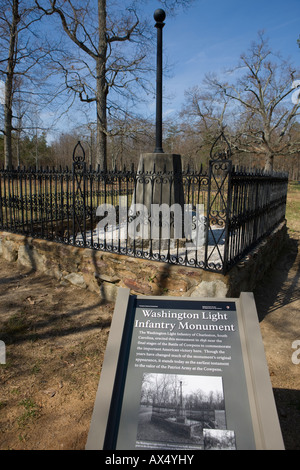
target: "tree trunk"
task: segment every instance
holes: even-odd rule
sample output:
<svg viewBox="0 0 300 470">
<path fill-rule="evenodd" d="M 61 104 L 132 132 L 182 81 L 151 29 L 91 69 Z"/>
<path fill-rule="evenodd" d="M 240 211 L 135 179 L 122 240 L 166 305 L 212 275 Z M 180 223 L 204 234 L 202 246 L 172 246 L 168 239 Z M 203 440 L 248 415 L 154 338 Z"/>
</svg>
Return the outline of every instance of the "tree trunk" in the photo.
<svg viewBox="0 0 300 470">
<path fill-rule="evenodd" d="M 5 164 L 5 168 L 12 168 L 12 74 L 7 74 L 5 85 L 5 94 L 4 117 L 4 150 Z"/>
<path fill-rule="evenodd" d="M 19 0 L 13 0 L 12 15 L 12 21 L 10 29 L 10 35 L 9 52 L 7 64 L 5 87 L 4 121 L 4 145 L 5 167 L 10 169 L 12 166 L 12 129 L 13 131 L 12 123 L 13 115 L 12 111 L 13 95 L 13 83 L 15 63 L 15 53 L 17 38 L 17 26 L 20 19 L 18 10 L 19 4 Z"/>
<path fill-rule="evenodd" d="M 274 156 L 273 154 L 269 152 L 266 156 L 264 172 L 269 173 L 273 172 L 274 162 Z"/>
<path fill-rule="evenodd" d="M 96 164 L 99 164 L 101 169 L 106 171 L 107 167 L 107 132 L 106 134 L 107 126 L 106 108 L 107 106 L 107 94 L 103 91 L 104 83 L 104 79 L 100 76 L 102 75 L 101 71 L 98 72 L 99 69 L 101 69 L 101 66 L 97 67 L 97 101 L 96 99 L 97 107 L 97 137 L 96 160 Z"/>
<path fill-rule="evenodd" d="M 97 95 L 96 99 L 97 105 L 97 139 L 96 162 L 105 172 L 107 169 L 107 97 L 108 89 L 106 79 L 107 38 L 106 31 L 106 0 L 98 0 L 98 20 L 99 34 L 98 55 L 96 67 L 97 79 Z"/>
</svg>

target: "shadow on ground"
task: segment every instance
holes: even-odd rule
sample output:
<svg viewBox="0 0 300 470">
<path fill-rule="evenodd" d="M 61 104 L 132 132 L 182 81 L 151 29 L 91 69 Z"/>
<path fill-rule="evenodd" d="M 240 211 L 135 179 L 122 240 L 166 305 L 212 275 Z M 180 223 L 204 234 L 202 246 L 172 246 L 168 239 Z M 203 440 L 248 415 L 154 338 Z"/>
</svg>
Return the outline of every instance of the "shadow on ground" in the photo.
<svg viewBox="0 0 300 470">
<path fill-rule="evenodd" d="M 292 359 L 294 350 L 292 346 L 295 340 L 300 340 L 300 270 L 299 235 L 296 234 L 289 238 L 286 245 L 279 254 L 273 267 L 264 277 L 263 281 L 258 285 L 254 292 L 259 320 L 277 409 L 285 447 L 288 450 L 300 450 L 300 364 L 295 364 Z"/>
<path fill-rule="evenodd" d="M 254 291 L 255 298 L 258 312 L 259 320 L 262 321 L 266 316 L 275 311 L 296 301 L 300 301 L 300 269 L 299 240 L 295 238 L 288 238 L 287 242 L 278 256 L 272 268 L 266 274 L 263 279 Z"/>
</svg>

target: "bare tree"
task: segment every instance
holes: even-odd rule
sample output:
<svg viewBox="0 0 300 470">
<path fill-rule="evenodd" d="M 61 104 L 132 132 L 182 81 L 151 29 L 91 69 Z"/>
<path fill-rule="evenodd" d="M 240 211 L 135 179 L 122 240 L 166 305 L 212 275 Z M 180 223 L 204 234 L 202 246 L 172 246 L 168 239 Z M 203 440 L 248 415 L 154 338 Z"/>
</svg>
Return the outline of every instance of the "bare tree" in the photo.
<svg viewBox="0 0 300 470">
<path fill-rule="evenodd" d="M 205 79 L 202 86 L 195 86 L 185 91 L 185 103 L 180 113 L 180 117 L 186 125 L 184 136 L 188 136 L 191 143 L 194 139 L 195 150 L 198 154 L 202 151 L 208 152 L 216 138 L 224 131 L 229 119 L 229 105 L 228 107 L 229 98 L 222 93 L 216 92 L 216 90 L 212 90 L 209 81 L 212 77 Z"/>
<path fill-rule="evenodd" d="M 191 88 L 185 91 L 185 104 L 181 112 L 183 118 L 187 117 L 189 121 L 192 121 L 206 132 L 214 136 L 222 131 L 226 125 L 225 122 L 226 112 L 229 99 L 223 94 L 218 94 L 207 89 L 205 81 L 204 83 L 204 89 L 197 86 Z M 207 81 L 211 81 L 209 77 Z"/>
<path fill-rule="evenodd" d="M 241 56 L 241 62 L 239 68 L 235 70 L 237 74 L 240 70 L 240 77 L 233 83 L 218 80 L 215 76 L 208 80 L 212 88 L 216 93 L 220 93 L 233 104 L 238 105 L 232 110 L 237 117 L 235 147 L 240 151 L 253 153 L 263 156 L 265 161 L 265 171 L 273 171 L 274 157 L 290 155 L 299 147 L 299 143 L 291 139 L 291 131 L 295 122 L 295 118 L 300 114 L 300 99 L 292 100 L 293 90 L 292 86 L 296 71 L 289 62 L 272 53 L 265 38 L 263 33 L 260 32 L 258 42 L 253 43 L 248 53 Z"/>
<path fill-rule="evenodd" d="M 151 72 L 154 68 L 154 61 L 147 61 L 151 39 L 155 38 L 153 21 L 142 21 L 142 7 L 146 0 L 140 1 L 133 0 L 123 1 L 116 0 L 108 5 L 107 0 L 90 0 L 83 2 L 76 0 L 35 0 L 37 7 L 47 15 L 51 15 L 59 18 L 64 31 L 75 47 L 72 58 L 70 48 L 59 58 L 57 54 L 52 58 L 63 74 L 66 88 L 76 94 L 83 103 L 95 103 L 96 107 L 97 138 L 96 161 L 103 169 L 107 169 L 107 136 L 111 134 L 108 121 L 112 115 L 113 121 L 128 114 L 128 100 L 131 100 L 131 109 L 134 110 L 138 92 L 138 86 L 148 91 L 152 89 Z M 179 5 L 184 6 L 190 4 L 192 0 L 169 0 L 160 2 L 173 12 Z"/>
<path fill-rule="evenodd" d="M 20 134 L 20 112 L 14 117 L 14 105 L 17 100 L 17 107 L 20 108 L 20 100 L 29 101 L 32 93 L 29 89 L 29 83 L 34 81 L 32 71 L 44 55 L 41 49 L 41 43 L 37 44 L 35 40 L 35 34 L 33 31 L 33 26 L 40 18 L 41 14 L 34 5 L 33 1 L 17 0 L 3 0 L 0 9 L 0 43 L 1 47 L 0 54 L 0 77 L 5 82 L 4 93 L 4 127 L 2 131 L 4 135 L 4 145 L 5 167 L 12 167 L 12 136 L 14 129 Z M 13 121 L 16 116 L 18 123 L 17 127 L 14 127 Z"/>
<path fill-rule="evenodd" d="M 44 2 L 36 0 L 36 5 L 47 15 L 57 15 L 60 19 L 64 31 L 75 46 L 73 58 L 69 51 L 60 57 L 56 54 L 53 59 L 63 73 L 67 89 L 75 93 L 83 103 L 96 103 L 97 141 L 96 163 L 100 164 L 104 170 L 107 166 L 107 137 L 108 133 L 107 116 L 107 109 L 112 108 L 114 103 L 108 103 L 108 94 L 110 90 L 121 94 L 129 91 L 131 82 L 137 80 L 138 75 L 146 71 L 142 63 L 146 55 L 140 46 L 142 37 L 146 34 L 146 25 L 141 23 L 135 10 L 131 9 L 121 13 L 121 18 L 118 19 L 117 10 L 110 14 L 109 19 L 107 13 L 106 0 L 89 1 L 84 4 L 76 0 L 66 2 L 54 0 Z M 130 45 L 134 43 L 137 47 L 132 49 L 127 46 L 126 52 L 121 52 L 121 46 L 126 43 Z"/>
<path fill-rule="evenodd" d="M 13 0 L 11 22 L 9 26 L 9 41 L 6 72 L 5 89 L 4 120 L 4 143 L 5 165 L 7 167 L 12 165 L 12 105 L 14 72 L 16 63 L 15 57 L 16 53 L 17 35 L 17 28 L 20 21 L 19 10 L 19 0 Z"/>
</svg>

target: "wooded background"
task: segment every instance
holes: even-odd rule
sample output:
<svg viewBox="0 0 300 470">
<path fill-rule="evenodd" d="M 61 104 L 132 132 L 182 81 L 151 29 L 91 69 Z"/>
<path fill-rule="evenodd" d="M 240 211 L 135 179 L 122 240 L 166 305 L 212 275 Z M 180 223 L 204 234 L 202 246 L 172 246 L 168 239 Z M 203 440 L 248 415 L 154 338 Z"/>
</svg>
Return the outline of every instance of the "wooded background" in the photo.
<svg viewBox="0 0 300 470">
<path fill-rule="evenodd" d="M 155 140 L 155 122 L 140 111 L 142 103 L 145 109 L 155 94 L 155 29 L 143 11 L 146 1 L 123 1 L 91 0 L 84 2 L 77 0 L 2 0 L 0 10 L 0 162 L 6 167 L 19 166 L 71 165 L 74 146 L 79 139 L 86 150 L 86 163 L 106 169 L 137 164 L 141 152 L 153 152 Z M 288 59 L 272 52 L 263 31 L 255 37 L 247 52 L 236 58 L 235 73 L 229 73 L 227 81 L 211 72 L 204 81 L 185 91 L 185 100 L 177 114 L 163 122 L 163 151 L 182 154 L 184 164 L 196 169 L 208 162 L 210 149 L 217 136 L 223 131 L 232 148 L 234 164 L 242 166 L 263 168 L 268 171 L 289 171 L 290 180 L 300 180 L 299 154 L 300 134 L 298 89 L 300 73 Z M 160 2 L 168 15 L 175 14 L 183 7 L 187 8 L 192 0 L 169 0 Z M 67 114 L 77 124 L 64 129 L 60 124 Z M 169 99 L 167 89 L 165 99 Z"/>
</svg>

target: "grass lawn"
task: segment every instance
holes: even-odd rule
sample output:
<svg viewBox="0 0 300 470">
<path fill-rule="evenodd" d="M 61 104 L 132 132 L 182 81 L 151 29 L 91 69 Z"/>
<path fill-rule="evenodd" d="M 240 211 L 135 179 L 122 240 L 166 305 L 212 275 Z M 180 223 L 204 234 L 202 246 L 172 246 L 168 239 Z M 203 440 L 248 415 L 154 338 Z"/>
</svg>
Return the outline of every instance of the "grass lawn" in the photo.
<svg viewBox="0 0 300 470">
<path fill-rule="evenodd" d="M 290 234 L 297 234 L 296 231 L 300 236 L 300 183 L 296 182 L 291 182 L 293 183 L 289 183 L 287 198 L 287 206 L 286 211 L 287 225 L 289 229 Z"/>
</svg>

